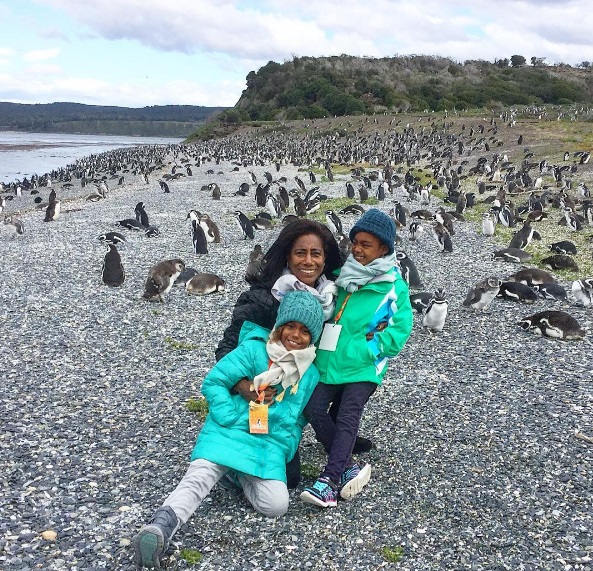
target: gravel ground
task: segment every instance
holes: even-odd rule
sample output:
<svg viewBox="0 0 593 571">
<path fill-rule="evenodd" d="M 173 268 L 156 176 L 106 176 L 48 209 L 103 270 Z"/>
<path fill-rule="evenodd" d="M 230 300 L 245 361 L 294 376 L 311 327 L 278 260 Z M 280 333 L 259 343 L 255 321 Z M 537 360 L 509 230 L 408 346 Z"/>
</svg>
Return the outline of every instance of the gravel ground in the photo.
<svg viewBox="0 0 593 571">
<path fill-rule="evenodd" d="M 171 194 L 163 194 L 153 172 L 149 186 L 129 173 L 123 186 L 113 186 L 106 200 L 95 203 L 73 198 L 63 204 L 64 213 L 57 222 L 43 223 L 43 212 L 28 208 L 30 198 L 14 199 L 7 209 L 20 209 L 27 233 L 13 238 L 0 226 L 2 254 L 0 281 L 0 338 L 3 348 L 0 411 L 0 568 L 8 570 L 133 570 L 130 540 L 182 477 L 201 421 L 184 407 L 189 397 L 199 395 L 201 380 L 214 363 L 213 350 L 229 320 L 235 299 L 246 288 L 242 275 L 254 242 L 269 247 L 279 230 L 257 231 L 255 242 L 241 240 L 232 211 L 256 212 L 253 196 L 232 196 L 252 169 L 261 181 L 264 171 L 287 176 L 289 189 L 298 167 L 285 164 L 278 174 L 270 164 L 238 168 L 226 160 L 194 167 L 193 176 L 170 182 Z M 591 310 L 576 306 L 569 293 L 568 305 L 541 300 L 530 306 L 495 299 L 488 313 L 476 313 L 461 306 L 470 285 L 491 274 L 505 277 L 518 267 L 490 260 L 490 253 L 501 246 L 480 235 L 476 222 L 457 223 L 452 254 L 440 254 L 429 231 L 416 242 L 409 242 L 404 231 L 402 246 L 419 269 L 427 292 L 443 286 L 449 295 L 449 313 L 443 333 L 429 333 L 416 318 L 413 334 L 365 411 L 361 432 L 377 445 L 360 459 L 373 465 L 370 485 L 352 501 L 324 511 L 298 501 L 299 489 L 292 492 L 289 513 L 275 521 L 257 515 L 243 499 L 216 488 L 175 539 L 181 547 L 201 551 L 204 560 L 192 567 L 177 550 L 168 560 L 168 569 L 233 570 L 343 569 L 454 570 L 593 570 L 593 442 L 593 407 L 590 336 L 579 342 L 553 341 L 524 332 L 514 322 L 542 309 L 565 309 L 590 329 L 593 321 Z M 173 288 L 163 305 L 139 299 L 148 270 L 155 262 L 176 256 L 200 271 L 215 272 L 227 281 L 226 293 L 191 297 L 181 288 Z M 108 230 L 122 230 L 128 241 L 119 248 L 127 277 L 122 288 L 104 287 L 99 276 L 105 248 L 96 238 Z M 188 210 L 206 211 L 221 229 L 224 243 L 211 245 L 208 256 L 192 255 Z M 143 200 L 151 222 L 162 230 L 155 239 L 117 228 L 114 221 L 133 216 L 135 203 Z M 307 427 L 301 449 L 305 485 L 323 468 L 324 454 Z M 329 196 L 344 196 L 347 174 L 321 186 Z M 221 185 L 222 201 L 213 201 L 201 187 L 213 181 Z M 45 531 L 56 531 L 57 540 L 42 538 Z M 342 217 L 347 230 L 355 218 Z M 378 206 L 387 211 L 391 199 Z M 68 196 L 83 192 L 75 186 Z"/>
</svg>

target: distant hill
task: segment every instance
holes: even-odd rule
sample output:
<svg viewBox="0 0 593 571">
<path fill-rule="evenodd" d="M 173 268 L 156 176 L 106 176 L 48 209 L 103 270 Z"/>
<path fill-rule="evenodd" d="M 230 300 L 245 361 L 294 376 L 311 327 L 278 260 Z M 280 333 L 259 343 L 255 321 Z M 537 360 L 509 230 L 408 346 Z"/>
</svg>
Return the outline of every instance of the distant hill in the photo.
<svg viewBox="0 0 593 571">
<path fill-rule="evenodd" d="M 65 102 L 59 102 L 48 104 L 24 104 L 0 102 L 0 130 L 94 134 L 186 137 L 218 113 L 228 108 L 181 105 L 153 106 L 139 108 L 131 108 L 112 106 L 99 106 Z"/>
<path fill-rule="evenodd" d="M 357 57 L 342 55 L 329 57 L 296 57 L 282 64 L 271 61 L 256 72 L 252 71 L 247 76 L 247 86 L 234 108 L 224 112 L 219 116 L 222 123 L 228 125 L 249 121 L 290 120 L 364 114 L 378 112 L 414 112 L 506 107 L 516 105 L 593 104 L 593 68 L 589 62 L 583 62 L 579 68 L 563 64 L 551 66 L 544 65 L 543 58 L 531 58 L 531 65 L 520 55 L 492 63 L 480 60 L 469 60 L 461 64 L 448 58 L 433 56 L 401 56 L 389 58 Z"/>
</svg>

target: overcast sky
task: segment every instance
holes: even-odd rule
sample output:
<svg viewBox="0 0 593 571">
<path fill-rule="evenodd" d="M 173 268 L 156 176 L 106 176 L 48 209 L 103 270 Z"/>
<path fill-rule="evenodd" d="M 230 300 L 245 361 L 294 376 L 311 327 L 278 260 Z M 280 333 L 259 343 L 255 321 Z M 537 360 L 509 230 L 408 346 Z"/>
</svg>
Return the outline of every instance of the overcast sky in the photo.
<svg viewBox="0 0 593 571">
<path fill-rule="evenodd" d="M 545 64 L 593 62 L 593 5 L 591 0 L 458 1 L 440 0 L 219 0 L 0 0 L 0 20 L 3 24 L 0 39 L 0 102 L 41 103 L 63 101 L 132 107 L 151 105 L 182 104 L 213 106 L 234 106 L 245 87 L 245 76 L 271 60 L 280 63 L 298 56 L 347 55 L 381 57 L 417 54 L 450 57 L 459 62 L 474 58 L 489 61 L 521 55 L 529 62 L 532 56 L 545 58 Z"/>
</svg>

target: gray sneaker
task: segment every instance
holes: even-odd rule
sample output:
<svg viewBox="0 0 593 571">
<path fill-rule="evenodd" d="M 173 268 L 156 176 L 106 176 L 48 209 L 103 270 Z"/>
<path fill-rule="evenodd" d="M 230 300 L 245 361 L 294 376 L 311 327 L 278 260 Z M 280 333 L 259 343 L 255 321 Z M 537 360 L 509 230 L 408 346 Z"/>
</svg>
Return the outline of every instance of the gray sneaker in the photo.
<svg viewBox="0 0 593 571">
<path fill-rule="evenodd" d="M 161 569 L 160 558 L 164 555 L 168 548 L 171 539 L 179 527 L 181 523 L 172 508 L 168 506 L 163 506 L 157 510 L 148 524 L 142 527 L 138 534 L 134 537 L 132 542 L 135 553 L 135 563 L 138 569 L 147 568 Z"/>
</svg>

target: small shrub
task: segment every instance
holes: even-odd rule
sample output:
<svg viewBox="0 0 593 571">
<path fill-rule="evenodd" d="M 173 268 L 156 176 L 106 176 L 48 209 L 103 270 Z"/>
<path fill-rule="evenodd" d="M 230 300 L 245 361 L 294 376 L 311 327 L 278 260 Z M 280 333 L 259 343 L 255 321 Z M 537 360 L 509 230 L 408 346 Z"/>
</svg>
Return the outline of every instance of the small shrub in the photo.
<svg viewBox="0 0 593 571">
<path fill-rule="evenodd" d="M 381 552 L 384 559 L 391 563 L 398 563 L 402 558 L 404 554 L 404 548 L 401 546 L 396 546 L 392 548 L 388 547 L 384 547 Z"/>
<path fill-rule="evenodd" d="M 190 397 L 186 403 L 185 408 L 190 412 L 196 413 L 199 420 L 203 422 L 208 414 L 208 403 L 204 397 L 197 397 L 199 398 Z"/>
<path fill-rule="evenodd" d="M 180 557 L 185 560 L 188 564 L 193 565 L 200 563 L 203 559 L 203 555 L 198 550 L 192 549 L 182 549 L 180 552 Z"/>
<path fill-rule="evenodd" d="M 178 341 L 168 336 L 164 338 L 164 341 L 167 345 L 169 349 L 182 350 L 192 350 L 197 348 L 198 346 L 194 344 L 189 343 L 182 341 Z"/>
</svg>

